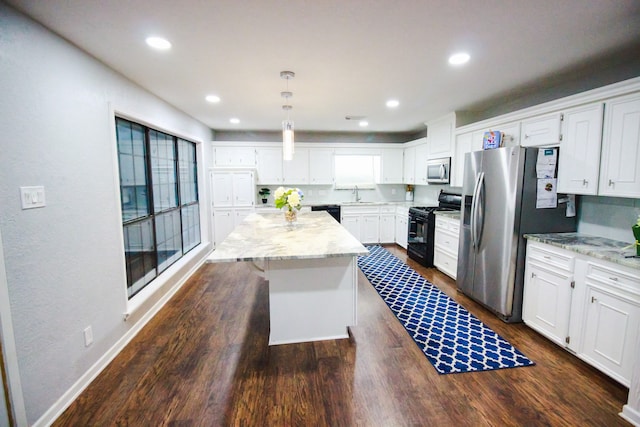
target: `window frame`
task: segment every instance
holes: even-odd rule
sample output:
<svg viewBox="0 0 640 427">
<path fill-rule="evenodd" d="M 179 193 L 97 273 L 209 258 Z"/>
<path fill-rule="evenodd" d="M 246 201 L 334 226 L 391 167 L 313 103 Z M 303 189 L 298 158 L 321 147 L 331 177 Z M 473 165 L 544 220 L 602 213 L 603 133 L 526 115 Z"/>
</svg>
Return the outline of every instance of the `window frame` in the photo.
<svg viewBox="0 0 640 427">
<path fill-rule="evenodd" d="M 197 143 L 190 140 L 116 114 L 115 118 L 116 144 L 123 238 L 123 246 L 126 275 L 126 293 L 128 302 L 145 289 L 175 263 L 202 243 L 202 227 L 200 211 L 200 191 L 198 177 Z M 137 127 L 143 130 L 143 150 L 145 169 L 145 182 L 142 186 L 137 182 L 124 184 L 122 161 L 121 143 L 126 144 L 126 138 L 120 138 L 120 124 L 125 124 L 131 129 Z M 140 207 L 136 204 L 135 217 L 126 219 L 124 192 L 132 194 L 128 187 L 134 187 L 134 193 L 138 204 L 138 187 L 145 187 L 147 208 L 146 214 L 140 215 Z M 154 183 L 162 194 L 160 184 L 166 185 L 161 178 L 160 173 L 173 173 L 173 177 L 166 175 L 173 190 L 170 196 L 175 198 L 175 206 L 156 206 L 154 198 L 158 197 L 154 187 Z M 129 231 L 138 226 L 145 227 L 148 222 L 151 229 L 150 236 L 153 250 L 144 247 L 144 231 L 139 231 L 140 247 L 138 252 L 131 251 L 132 246 Z M 159 166 L 162 162 L 159 151 L 154 156 L 151 144 L 158 141 L 170 142 L 173 158 L 163 164 L 168 170 L 161 171 Z M 160 219 L 173 223 L 171 235 L 164 233 L 168 228 L 163 227 L 164 242 L 158 242 Z M 160 257 L 164 245 L 173 240 L 173 253 L 169 256 Z M 142 272 L 134 277 L 134 262 L 142 257 Z M 186 144 L 187 149 L 182 151 L 188 155 L 188 159 L 182 159 L 181 144 Z M 193 186 L 188 195 L 182 196 L 182 192 L 186 190 L 188 186 Z M 183 165 L 187 168 L 185 181 L 183 184 Z M 135 149 L 132 131 L 132 158 Z M 151 262 L 148 266 L 144 262 L 148 256 Z M 163 138 L 152 141 L 152 135 Z M 194 239 L 185 242 L 186 235 Z M 176 248 L 176 240 L 179 240 L 179 249 Z M 185 218 L 185 211 L 189 214 L 190 218 Z M 189 200 L 183 202 L 184 197 Z M 185 224 L 189 227 L 186 231 Z"/>
</svg>

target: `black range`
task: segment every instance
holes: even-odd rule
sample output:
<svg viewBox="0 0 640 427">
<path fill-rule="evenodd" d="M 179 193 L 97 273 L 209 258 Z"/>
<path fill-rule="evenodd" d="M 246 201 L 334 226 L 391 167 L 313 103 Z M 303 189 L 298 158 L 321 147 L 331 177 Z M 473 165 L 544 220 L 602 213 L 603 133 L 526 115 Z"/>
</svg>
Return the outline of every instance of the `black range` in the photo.
<svg viewBox="0 0 640 427">
<path fill-rule="evenodd" d="M 408 256 L 426 267 L 433 267 L 434 249 L 435 219 L 435 211 L 447 211 L 460 210 L 461 202 L 461 195 L 458 194 L 441 191 L 438 198 L 438 206 L 413 207 L 409 209 L 408 242 L 407 250 Z"/>
</svg>

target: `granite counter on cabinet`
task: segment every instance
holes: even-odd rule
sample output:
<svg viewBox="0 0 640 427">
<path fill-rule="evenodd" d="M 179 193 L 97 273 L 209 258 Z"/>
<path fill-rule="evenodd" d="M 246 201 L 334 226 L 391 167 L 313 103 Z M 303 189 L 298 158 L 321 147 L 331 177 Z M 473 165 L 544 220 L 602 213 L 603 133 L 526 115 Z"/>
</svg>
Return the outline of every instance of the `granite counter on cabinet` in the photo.
<svg viewBox="0 0 640 427">
<path fill-rule="evenodd" d="M 547 244 L 567 250 L 618 264 L 635 269 L 640 270 L 640 258 L 634 256 L 636 252 L 635 247 L 630 247 L 630 242 L 623 242 L 605 238 L 587 235 L 579 233 L 549 233 L 547 234 L 527 234 L 523 236 L 529 240 Z"/>
<path fill-rule="evenodd" d="M 434 214 L 440 216 L 449 218 L 455 220 L 459 221 L 461 215 L 460 211 L 435 211 Z"/>
<path fill-rule="evenodd" d="M 270 336 L 269 345 L 349 338 L 348 326 L 355 326 L 357 322 L 357 255 L 368 255 L 368 250 L 354 237 L 325 211 L 301 213 L 296 224 L 290 225 L 286 223 L 283 213 L 271 214 L 251 214 L 220 244 L 208 258 L 207 262 L 226 262 L 249 261 L 248 265 L 269 281 Z"/>
<path fill-rule="evenodd" d="M 210 262 L 256 261 L 273 260 L 288 260 L 353 256 L 369 254 L 360 242 L 326 212 L 322 211 L 298 213 L 298 220 L 293 226 L 289 225 L 285 222 L 283 213 L 250 214 L 216 249 L 206 261 Z"/>
</svg>

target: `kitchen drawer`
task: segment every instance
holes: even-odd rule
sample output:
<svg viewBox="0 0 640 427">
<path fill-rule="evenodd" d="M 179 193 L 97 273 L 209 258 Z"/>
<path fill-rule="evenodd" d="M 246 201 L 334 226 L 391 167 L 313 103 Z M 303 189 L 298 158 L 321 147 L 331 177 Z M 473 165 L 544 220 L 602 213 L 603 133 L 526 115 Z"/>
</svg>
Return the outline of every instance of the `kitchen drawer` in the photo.
<svg viewBox="0 0 640 427">
<path fill-rule="evenodd" d="M 457 267 L 457 257 L 440 250 L 436 249 L 434 255 L 434 264 L 438 269 L 454 279 L 456 279 Z"/>
<path fill-rule="evenodd" d="M 457 220 L 440 215 L 436 215 L 436 224 L 435 222 L 436 228 L 450 231 L 456 234 L 459 234 L 459 220 Z"/>
<path fill-rule="evenodd" d="M 438 247 L 443 249 L 453 254 L 458 254 L 458 240 L 457 236 L 452 233 L 444 231 L 438 230 L 435 234 L 435 239 L 434 244 Z"/>
<path fill-rule="evenodd" d="M 616 288 L 628 291 L 640 297 L 640 275 L 625 271 L 620 268 L 611 268 L 605 265 L 591 262 L 587 263 L 587 279 L 592 279 Z"/>
<path fill-rule="evenodd" d="M 547 244 L 543 247 L 535 244 L 536 243 L 530 243 L 527 248 L 527 257 L 533 259 L 540 261 L 551 266 L 559 268 L 569 272 L 573 272 L 575 257 L 570 255 L 567 251 L 551 249 Z"/>
<path fill-rule="evenodd" d="M 380 213 L 383 214 L 387 213 L 388 214 L 395 214 L 396 210 L 396 207 L 392 205 L 383 205 L 378 209 L 380 209 Z"/>
</svg>

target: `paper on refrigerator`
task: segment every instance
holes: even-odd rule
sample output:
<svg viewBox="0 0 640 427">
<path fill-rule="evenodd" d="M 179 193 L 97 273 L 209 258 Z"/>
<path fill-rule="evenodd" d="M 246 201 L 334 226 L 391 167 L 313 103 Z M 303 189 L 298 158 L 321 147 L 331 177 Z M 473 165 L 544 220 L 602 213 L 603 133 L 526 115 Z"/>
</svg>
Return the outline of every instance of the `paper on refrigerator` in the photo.
<svg viewBox="0 0 640 427">
<path fill-rule="evenodd" d="M 550 178 L 554 178 L 556 177 L 555 173 L 556 169 L 558 152 L 556 148 L 541 148 L 538 150 L 538 154 L 536 166 L 536 173 L 538 179 Z"/>
<path fill-rule="evenodd" d="M 557 180 L 554 178 L 545 178 L 543 179 L 537 179 L 537 194 L 536 207 L 537 209 L 552 208 L 557 208 L 557 191 L 556 186 Z"/>
</svg>

